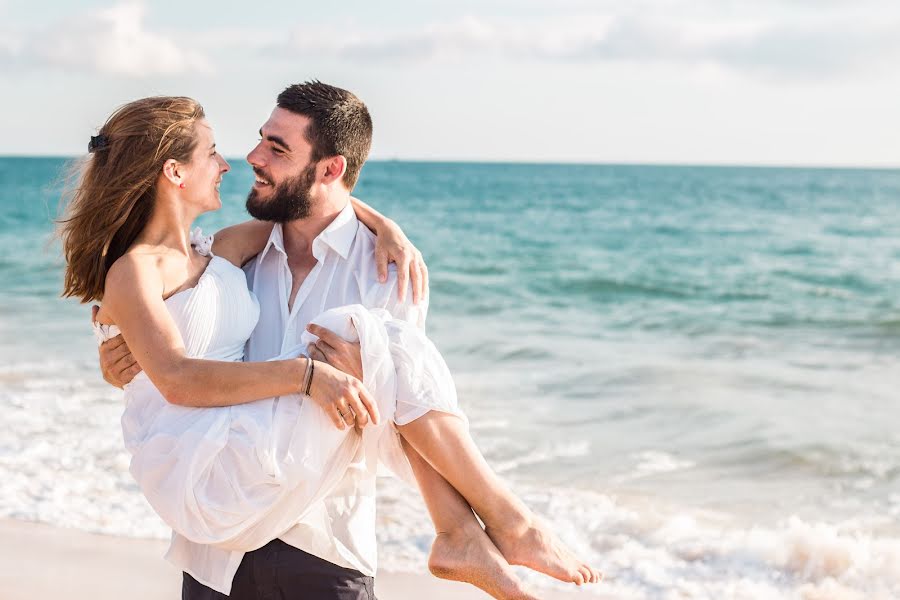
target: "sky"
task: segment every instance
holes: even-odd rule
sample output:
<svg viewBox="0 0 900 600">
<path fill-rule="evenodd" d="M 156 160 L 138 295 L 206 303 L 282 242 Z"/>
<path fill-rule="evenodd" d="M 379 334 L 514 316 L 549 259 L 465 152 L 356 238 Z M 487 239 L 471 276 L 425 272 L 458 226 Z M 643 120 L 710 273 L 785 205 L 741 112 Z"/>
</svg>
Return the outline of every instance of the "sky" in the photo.
<svg viewBox="0 0 900 600">
<path fill-rule="evenodd" d="M 630 163 L 859 166 L 896 167 L 900 162 L 900 8 L 898 0 L 552 0 L 456 0 L 452 3 L 344 0 L 340 3 L 282 1 L 230 2 L 0 0 L 0 155 L 78 155 L 112 110 L 131 99 L 157 94 L 190 95 L 203 103 L 223 154 L 241 158 L 253 145 L 279 91 L 289 84 L 314 78 L 352 90 L 368 104 L 375 123 L 373 159 Z"/>
</svg>

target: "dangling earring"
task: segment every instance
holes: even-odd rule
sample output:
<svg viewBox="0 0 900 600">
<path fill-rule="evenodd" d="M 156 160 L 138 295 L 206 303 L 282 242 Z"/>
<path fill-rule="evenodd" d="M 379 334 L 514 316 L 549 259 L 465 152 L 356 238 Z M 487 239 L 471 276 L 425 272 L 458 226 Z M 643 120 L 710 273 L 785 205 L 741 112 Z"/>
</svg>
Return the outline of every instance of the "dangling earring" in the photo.
<svg viewBox="0 0 900 600">
<path fill-rule="evenodd" d="M 185 183 L 180 183 L 179 186 L 180 189 L 185 189 L 186 187 Z"/>
</svg>

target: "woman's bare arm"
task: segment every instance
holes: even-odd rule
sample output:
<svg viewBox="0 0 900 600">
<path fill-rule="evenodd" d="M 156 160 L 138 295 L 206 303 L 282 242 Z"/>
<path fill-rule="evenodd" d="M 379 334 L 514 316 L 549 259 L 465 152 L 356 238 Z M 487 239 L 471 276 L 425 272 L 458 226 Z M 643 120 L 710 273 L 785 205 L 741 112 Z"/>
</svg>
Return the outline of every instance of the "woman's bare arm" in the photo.
<svg viewBox="0 0 900 600">
<path fill-rule="evenodd" d="M 271 234 L 274 223 L 254 220 L 245 222 L 222 229 L 214 236 L 213 253 L 228 260 L 240 268 L 263 250 Z"/>
<path fill-rule="evenodd" d="M 237 404 L 277 395 L 300 392 L 307 358 L 261 363 L 236 363 L 196 359 L 187 357 L 180 333 L 162 299 L 163 282 L 152 257 L 126 254 L 113 265 L 108 274 L 102 312 L 103 321 L 115 322 L 134 357 L 167 400 L 175 404 L 191 403 L 196 406 L 227 405 Z"/>
<path fill-rule="evenodd" d="M 397 265 L 398 275 L 398 296 L 401 302 L 405 299 L 408 281 L 412 284 L 413 302 L 418 303 L 428 292 L 428 271 L 422 255 L 396 223 L 356 197 L 350 197 L 357 218 L 376 235 L 375 259 L 377 268 L 381 281 L 386 281 L 388 264 L 392 262 Z M 213 250 L 215 254 L 241 267 L 263 250 L 270 236 L 273 223 L 251 220 L 221 230 L 215 236 Z"/>
<path fill-rule="evenodd" d="M 113 265 L 107 277 L 101 321 L 118 325 L 129 351 L 170 404 L 199 407 L 226 406 L 245 403 L 265 398 L 301 392 L 308 358 L 248 363 L 205 360 L 187 357 L 180 333 L 162 299 L 163 281 L 152 257 L 126 254 Z M 358 423 L 364 414 L 376 424 L 379 418 L 375 404 L 359 380 L 323 363 L 317 363 L 310 395 L 332 418 L 341 429 L 346 424 L 340 413 L 349 414 L 348 407 L 358 416 Z"/>
</svg>

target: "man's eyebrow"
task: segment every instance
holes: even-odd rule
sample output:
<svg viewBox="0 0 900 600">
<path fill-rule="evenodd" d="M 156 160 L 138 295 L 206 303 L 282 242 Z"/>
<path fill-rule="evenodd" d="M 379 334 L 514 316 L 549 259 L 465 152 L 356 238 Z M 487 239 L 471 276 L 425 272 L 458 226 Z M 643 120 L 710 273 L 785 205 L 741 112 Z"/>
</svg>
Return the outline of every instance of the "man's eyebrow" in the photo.
<svg viewBox="0 0 900 600">
<path fill-rule="evenodd" d="M 284 148 L 288 151 L 292 151 L 290 147 L 280 136 L 272 135 L 263 135 L 262 128 L 259 131 L 260 136 L 267 140 L 272 142 Z"/>
</svg>

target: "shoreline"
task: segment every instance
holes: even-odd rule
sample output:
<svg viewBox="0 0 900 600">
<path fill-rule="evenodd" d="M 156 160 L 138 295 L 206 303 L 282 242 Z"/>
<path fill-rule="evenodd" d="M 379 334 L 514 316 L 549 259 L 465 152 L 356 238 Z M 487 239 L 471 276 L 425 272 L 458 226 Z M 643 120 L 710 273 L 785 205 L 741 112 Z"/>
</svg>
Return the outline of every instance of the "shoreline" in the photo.
<svg viewBox="0 0 900 600">
<path fill-rule="evenodd" d="M 181 598 L 181 573 L 162 558 L 168 545 L 168 541 L 118 537 L 58 527 L 42 523 L 19 521 L 5 518 L 0 520 L 0 571 L 0 597 L 4 600 L 26 600 L 63 597 L 75 600 L 117 600 L 124 597 L 134 600 L 157 600 Z M 376 578 L 376 590 L 379 600 L 413 600 L 426 597 L 430 600 L 480 600 L 491 598 L 471 585 L 437 579 L 429 574 L 379 572 Z M 541 597 L 550 600 L 568 600 L 595 596 L 576 592 L 568 593 L 551 590 L 539 590 Z"/>
</svg>

